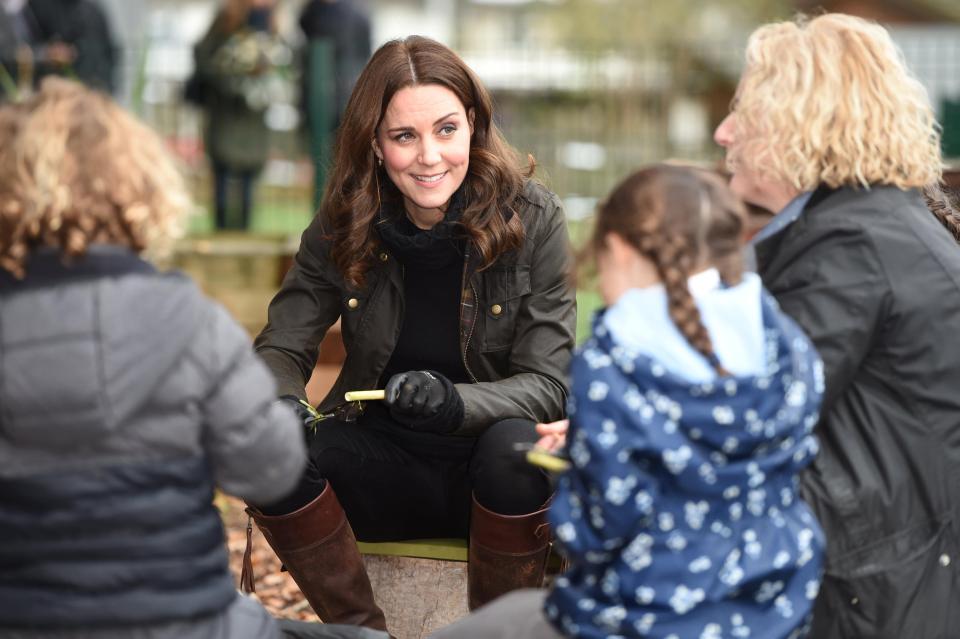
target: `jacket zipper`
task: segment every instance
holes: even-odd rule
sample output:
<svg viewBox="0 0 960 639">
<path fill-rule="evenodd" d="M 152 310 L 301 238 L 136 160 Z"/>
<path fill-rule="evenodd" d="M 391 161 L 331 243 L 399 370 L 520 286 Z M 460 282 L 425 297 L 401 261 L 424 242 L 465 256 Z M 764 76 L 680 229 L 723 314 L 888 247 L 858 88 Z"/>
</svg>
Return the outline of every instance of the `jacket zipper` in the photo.
<svg viewBox="0 0 960 639">
<path fill-rule="evenodd" d="M 470 288 L 473 294 L 473 308 L 474 315 L 472 323 L 461 353 L 463 362 L 465 369 L 473 383 L 479 382 L 473 373 L 467 361 L 467 352 L 471 338 L 474 332 L 477 317 L 478 299 L 477 292 L 472 282 L 470 282 Z M 465 289 L 467 282 L 467 274 L 470 252 L 469 243 L 465 250 L 464 265 L 463 270 L 461 292 Z M 464 307 L 461 299 L 461 326 L 463 319 L 463 313 Z"/>
</svg>

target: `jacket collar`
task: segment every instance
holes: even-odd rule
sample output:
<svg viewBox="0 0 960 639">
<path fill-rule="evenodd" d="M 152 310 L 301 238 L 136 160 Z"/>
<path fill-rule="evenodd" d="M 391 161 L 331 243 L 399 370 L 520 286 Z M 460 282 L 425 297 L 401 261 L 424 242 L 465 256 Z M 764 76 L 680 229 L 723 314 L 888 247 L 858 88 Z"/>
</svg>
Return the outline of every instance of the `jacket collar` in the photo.
<svg viewBox="0 0 960 639">
<path fill-rule="evenodd" d="M 762 237 L 763 230 L 759 234 L 762 238 L 753 245 L 756 258 L 756 268 L 758 273 L 763 273 L 776 254 L 784 238 L 788 236 L 792 229 L 802 227 L 805 215 L 801 214 L 795 222 L 786 226 L 777 232 L 767 237 Z M 815 208 L 842 189 L 835 189 L 822 184 L 813 191 L 803 207 L 803 213 Z"/>
<path fill-rule="evenodd" d="M 156 273 L 156 269 L 128 248 L 112 245 L 96 244 L 89 247 L 85 255 L 75 258 L 64 258 L 58 249 L 51 247 L 36 248 L 30 255 L 25 268 L 26 276 L 20 281 L 7 271 L 0 269 L 0 292 L 10 292 L 105 277 L 116 277 L 133 273 L 150 274 Z"/>
</svg>

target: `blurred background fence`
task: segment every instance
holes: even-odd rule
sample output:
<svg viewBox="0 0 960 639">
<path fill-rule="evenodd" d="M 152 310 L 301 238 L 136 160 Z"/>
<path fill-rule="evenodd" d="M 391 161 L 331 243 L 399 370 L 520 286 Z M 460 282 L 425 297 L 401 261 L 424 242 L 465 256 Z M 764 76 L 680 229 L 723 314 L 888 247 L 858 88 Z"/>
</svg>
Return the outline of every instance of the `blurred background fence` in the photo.
<svg viewBox="0 0 960 639">
<path fill-rule="evenodd" d="M 374 47 L 387 39 L 419 31 L 452 44 L 494 93 L 500 126 L 521 155 L 532 154 L 538 162 L 538 174 L 564 201 L 571 220 L 589 217 L 597 200 L 622 176 L 643 163 L 671 158 L 711 164 L 719 163 L 722 154 L 712 140 L 712 131 L 725 114 L 736 85 L 746 36 L 758 20 L 789 16 L 793 9 L 809 9 L 801 2 L 730 0 L 697 3 L 677 0 L 672 11 L 643 0 L 591 1 L 456 0 L 397 0 L 361 2 L 373 22 Z M 139 40 L 124 37 L 122 98 L 167 138 L 183 162 L 194 188 L 199 214 L 191 223 L 194 233 L 211 230 L 209 170 L 203 153 L 200 112 L 182 100 L 183 84 L 192 69 L 191 44 L 200 37 L 217 3 L 208 1 L 154 0 L 138 28 Z M 960 157 L 960 6 L 935 12 L 934 8 L 957 3 L 879 1 L 862 3 L 868 16 L 888 20 L 908 63 L 927 88 L 945 126 L 945 152 Z M 265 118 L 272 131 L 270 158 L 260 178 L 251 230 L 256 232 L 290 234 L 300 232 L 312 216 L 311 193 L 312 167 L 298 109 L 298 69 L 292 65 Z M 292 22 L 302 2 L 282 2 L 292 51 L 302 46 Z M 620 31 L 610 28 L 597 34 L 598 25 L 622 15 Z M 698 18 L 694 29 L 679 17 L 685 11 Z M 602 15 L 618 5 L 623 14 Z"/>
<path fill-rule="evenodd" d="M 522 157 L 532 153 L 538 164 L 538 176 L 563 199 L 574 237 L 581 234 L 596 204 L 617 180 L 642 164 L 671 158 L 717 166 L 723 157 L 711 134 L 726 113 L 737 84 L 746 38 L 759 23 L 790 17 L 795 11 L 842 11 L 877 20 L 890 28 L 911 69 L 926 87 L 944 128 L 944 149 L 948 159 L 960 158 L 960 2 L 952 0 L 670 0 L 352 0 L 369 17 L 374 48 L 388 39 L 417 33 L 433 37 L 456 48 L 489 88 L 495 99 L 498 124 Z M 266 306 L 312 213 L 313 168 L 300 107 L 300 55 L 307 43 L 295 23 L 307 0 L 278 0 L 278 23 L 290 51 L 264 117 L 271 134 L 268 159 L 258 181 L 249 232 L 213 233 L 211 172 L 203 148 L 203 113 L 184 99 L 184 86 L 193 71 L 193 46 L 206 32 L 220 3 L 215 0 L 94 0 L 106 10 L 120 53 L 116 97 L 159 131 L 177 154 L 191 185 L 197 206 L 178 260 L 207 290 L 223 301 L 253 333 L 264 323 Z"/>
<path fill-rule="evenodd" d="M 561 58 L 548 51 L 520 51 L 507 70 L 497 51 L 465 51 L 463 55 L 493 90 L 499 126 L 522 157 L 532 153 L 538 164 L 537 175 L 564 199 L 569 217 L 580 220 L 591 213 L 596 199 L 609 190 L 615 181 L 640 164 L 670 158 L 716 163 L 722 155 L 711 139 L 713 127 L 722 119 L 735 86 L 735 73 L 725 74 L 705 63 L 703 58 L 677 59 L 664 49 L 622 52 L 566 51 Z M 295 104 L 278 99 L 266 114 L 272 129 L 270 158 L 261 176 L 252 229 L 264 232 L 298 232 L 310 218 L 311 167 L 306 136 L 299 126 Z M 181 99 L 183 78 L 161 76 L 147 79 L 144 92 L 134 103 L 141 116 L 164 135 L 179 156 L 192 183 L 200 211 L 192 226 L 195 231 L 210 230 L 209 205 L 211 188 L 201 135 L 202 113 Z"/>
</svg>

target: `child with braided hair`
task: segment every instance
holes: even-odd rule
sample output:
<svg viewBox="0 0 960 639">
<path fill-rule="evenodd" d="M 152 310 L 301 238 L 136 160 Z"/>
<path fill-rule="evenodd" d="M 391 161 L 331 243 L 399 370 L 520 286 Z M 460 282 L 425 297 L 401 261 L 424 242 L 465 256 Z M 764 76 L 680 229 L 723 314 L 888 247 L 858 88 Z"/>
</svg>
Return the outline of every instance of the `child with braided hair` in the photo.
<svg viewBox="0 0 960 639">
<path fill-rule="evenodd" d="M 808 339 L 780 310 L 754 273 L 744 273 L 741 259 L 745 211 L 718 176 L 688 167 L 656 164 L 626 178 L 599 209 L 590 250 L 596 261 L 600 291 L 608 307 L 595 316 L 592 334 L 573 361 L 569 422 L 540 425 L 546 440 L 563 441 L 573 464 L 561 477 L 548 517 L 570 566 L 548 593 L 530 590 L 513 592 L 435 637 L 554 639 L 560 637 L 789 638 L 804 637 L 821 576 L 824 540 L 818 524 L 798 494 L 798 474 L 818 451 L 813 433 L 823 388 L 822 364 Z"/>
</svg>

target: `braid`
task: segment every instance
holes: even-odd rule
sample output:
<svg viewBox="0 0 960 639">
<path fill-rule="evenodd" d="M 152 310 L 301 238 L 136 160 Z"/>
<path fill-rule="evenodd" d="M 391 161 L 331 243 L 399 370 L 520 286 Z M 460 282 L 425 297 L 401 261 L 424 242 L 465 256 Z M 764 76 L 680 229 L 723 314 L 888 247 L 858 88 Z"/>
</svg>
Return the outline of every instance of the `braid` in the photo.
<svg viewBox="0 0 960 639">
<path fill-rule="evenodd" d="M 727 374 L 717 359 L 710 337 L 702 321 L 700 313 L 688 288 L 688 282 L 694 263 L 694 252 L 684 237 L 679 235 L 668 236 L 664 235 L 660 240 L 658 248 L 650 254 L 655 264 L 665 288 L 668 302 L 668 311 L 672 321 L 689 344 L 709 361 L 718 374 L 723 375 Z"/>
<path fill-rule="evenodd" d="M 591 247 L 594 253 L 604 250 L 609 235 L 617 235 L 653 264 L 666 292 L 670 319 L 687 342 L 706 359 L 720 376 L 730 375 L 719 362 L 711 339 L 689 289 L 688 280 L 695 270 L 704 266 L 716 267 L 724 284 L 735 285 L 741 281 L 743 268 L 741 240 L 745 215 L 742 205 L 719 177 L 703 170 L 672 165 L 654 165 L 634 173 L 618 185 L 599 209 Z"/>
<path fill-rule="evenodd" d="M 950 200 L 950 197 L 944 188 L 936 186 L 926 188 L 923 192 L 926 203 L 931 212 L 935 215 L 942 225 L 947 228 L 958 242 L 960 242 L 960 213 L 955 209 Z"/>
</svg>

